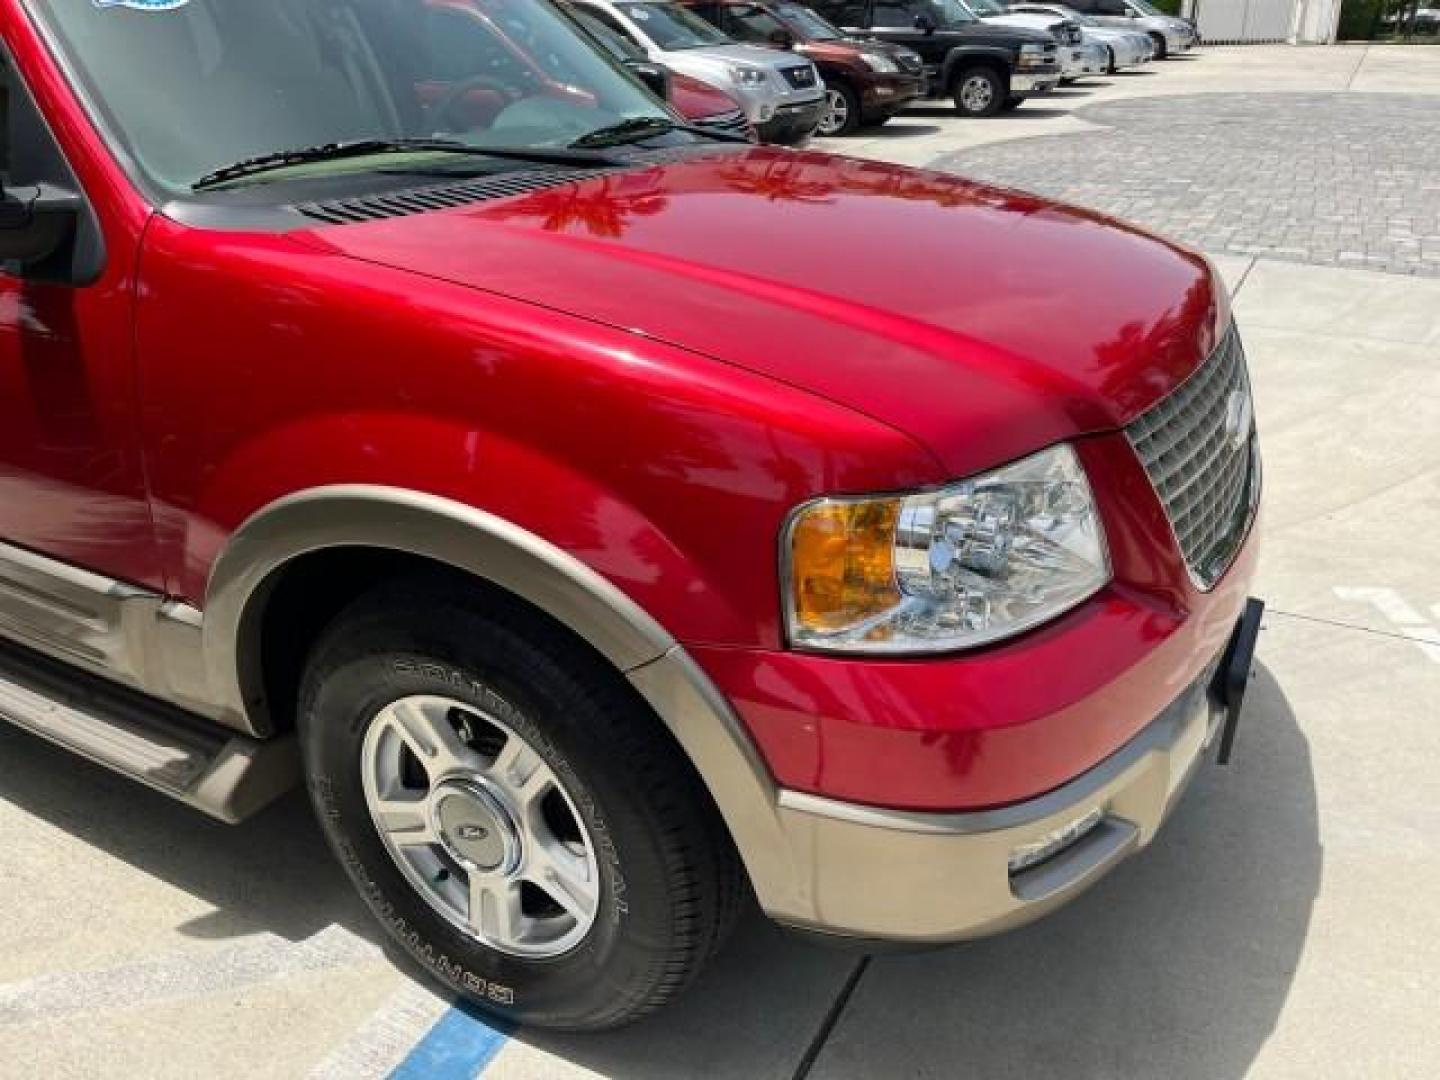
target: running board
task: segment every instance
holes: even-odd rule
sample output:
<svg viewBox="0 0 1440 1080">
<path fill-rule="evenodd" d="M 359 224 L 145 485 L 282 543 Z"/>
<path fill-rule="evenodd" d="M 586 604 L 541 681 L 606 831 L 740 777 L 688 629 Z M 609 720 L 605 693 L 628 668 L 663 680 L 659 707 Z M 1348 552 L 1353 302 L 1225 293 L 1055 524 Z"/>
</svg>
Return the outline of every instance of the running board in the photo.
<svg viewBox="0 0 1440 1080">
<path fill-rule="evenodd" d="M 0 718 L 231 824 L 250 816 L 300 782 L 299 756 L 293 734 L 264 742 L 230 732 L 182 710 L 24 650 L 0 646 Z"/>
</svg>

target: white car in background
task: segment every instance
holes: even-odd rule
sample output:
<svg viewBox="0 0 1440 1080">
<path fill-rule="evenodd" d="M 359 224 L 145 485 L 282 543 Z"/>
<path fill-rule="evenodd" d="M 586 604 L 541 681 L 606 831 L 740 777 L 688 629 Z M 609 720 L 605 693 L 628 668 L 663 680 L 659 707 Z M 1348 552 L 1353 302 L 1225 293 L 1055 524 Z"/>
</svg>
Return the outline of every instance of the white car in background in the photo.
<svg viewBox="0 0 1440 1080">
<path fill-rule="evenodd" d="M 1084 75 L 1101 74 L 1107 70 L 1107 59 L 1103 49 L 1092 43 L 1088 44 L 1084 41 L 1082 28 L 1076 19 L 1045 13 L 1017 12 L 1007 7 L 1003 0 L 960 0 L 961 4 L 978 19 L 985 23 L 1042 30 L 1050 33 L 1055 38 L 1061 70 L 1061 81 L 1066 82 Z"/>
<path fill-rule="evenodd" d="M 1200 42 L 1193 22 L 1164 13 L 1147 0 L 1068 0 L 1068 6 L 1083 14 L 1090 16 L 1102 26 L 1145 33 L 1154 41 L 1157 60 L 1188 51 Z"/>
<path fill-rule="evenodd" d="M 1148 64 L 1154 57 L 1157 48 L 1149 35 L 1140 31 L 1120 29 L 1102 25 L 1093 18 L 1062 4 L 1025 2 L 1010 5 L 1009 10 L 1014 13 L 1042 14 L 1073 19 L 1080 25 L 1084 39 L 1106 49 L 1108 60 L 1107 72 Z"/>
<path fill-rule="evenodd" d="M 652 61 L 716 87 L 738 99 L 761 142 L 802 143 L 811 136 L 828 107 L 824 85 L 813 62 L 795 53 L 739 44 L 688 8 L 670 0 L 570 0 L 570 8 L 586 15 L 642 48 Z"/>
</svg>

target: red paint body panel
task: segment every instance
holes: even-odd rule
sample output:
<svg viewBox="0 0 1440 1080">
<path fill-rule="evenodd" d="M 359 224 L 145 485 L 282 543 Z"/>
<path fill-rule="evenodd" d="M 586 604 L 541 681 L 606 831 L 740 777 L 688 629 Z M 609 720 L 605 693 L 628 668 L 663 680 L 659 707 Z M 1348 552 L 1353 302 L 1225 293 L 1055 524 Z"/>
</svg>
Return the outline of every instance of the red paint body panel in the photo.
<svg viewBox="0 0 1440 1080">
<path fill-rule="evenodd" d="M 933 450 L 951 475 L 967 475 L 1077 433 L 1120 427 L 1179 383 L 1213 349 L 1220 304 L 1203 259 L 1093 214 L 944 175 L 823 155 L 760 149 L 612 177 L 459 210 L 316 231 L 315 241 L 343 254 L 517 297 L 665 340 L 807 389 L 909 431 Z"/>
<path fill-rule="evenodd" d="M 82 290 L 0 275 L 0 516 L 0 537 L 59 559 L 93 568 L 113 577 L 155 587 L 162 581 L 153 543 L 138 425 L 131 342 L 133 273 L 149 212 L 117 169 L 43 49 L 38 48 L 28 23 L 13 4 L 0 7 L 0 30 L 20 72 L 93 205 L 103 233 L 108 258 L 102 277 Z"/>
<path fill-rule="evenodd" d="M 1196 593 L 1183 569 L 1162 554 L 1172 542 L 1162 508 L 1122 435 L 1081 441 L 1086 469 L 1115 482 L 1096 486 L 1109 533 L 1126 539 L 1110 545 L 1116 581 L 1099 595 L 1055 623 L 994 647 L 949 657 L 867 661 L 768 651 L 700 649 L 694 655 L 735 705 L 783 786 L 849 801 L 920 810 L 981 809 L 1029 799 L 1059 786 L 1118 750 L 1174 699 L 1223 648 L 1245 603 L 1258 549 L 1253 534 L 1215 591 Z"/>
<path fill-rule="evenodd" d="M 785 513 L 818 488 L 923 484 L 936 478 L 930 455 L 896 430 L 787 386 L 646 339 L 520 302 L 327 255 L 280 237 L 217 237 L 157 218 L 149 236 L 138 314 L 138 335 L 156 513 L 173 593 L 201 601 L 211 565 L 231 531 L 267 503 L 304 488 L 343 482 L 401 486 L 455 498 L 506 518 L 572 552 L 618 585 L 683 640 L 773 647 L 779 642 L 776 541 Z"/>
<path fill-rule="evenodd" d="M 1056 786 L 1104 758 L 1149 720 L 1218 649 L 1245 595 L 1255 543 L 1211 595 L 1194 592 L 1151 486 L 1118 428 L 1172 389 L 1210 353 L 1229 312 L 1202 258 L 1090 213 L 936 174 L 812 154 L 747 148 L 445 212 L 279 234 L 192 228 L 153 212 L 97 134 L 15 4 L 3 6 L 0 22 L 103 223 L 111 257 L 104 278 L 76 299 L 105 473 L 89 473 L 94 509 L 54 537 L 0 518 L 0 539 L 27 540 L 48 553 L 200 604 L 213 561 L 245 518 L 282 496 L 332 482 L 388 484 L 444 495 L 501 515 L 577 556 L 626 592 L 687 646 L 740 712 L 779 781 L 799 789 L 881 805 L 948 809 L 1010 802 Z M 1059 440 L 1076 440 L 1100 505 L 1115 571 L 1114 584 L 1064 619 L 1004 644 L 965 655 L 881 662 L 785 652 L 779 623 L 778 538 L 789 511 L 818 494 L 914 489 L 983 470 Z M 35 467 L 27 497 L 73 499 L 76 470 L 58 459 Z M 0 335 L 22 333 L 23 306 L 11 299 Z M 124 501 L 123 527 L 102 511 L 111 496 Z"/>
</svg>

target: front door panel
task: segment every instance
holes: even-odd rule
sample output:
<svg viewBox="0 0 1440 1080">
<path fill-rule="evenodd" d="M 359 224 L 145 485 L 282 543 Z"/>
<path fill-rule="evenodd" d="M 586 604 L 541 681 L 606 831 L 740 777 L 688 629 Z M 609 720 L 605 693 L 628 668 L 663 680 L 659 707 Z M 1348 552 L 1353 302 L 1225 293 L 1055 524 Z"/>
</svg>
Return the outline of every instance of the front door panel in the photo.
<svg viewBox="0 0 1440 1080">
<path fill-rule="evenodd" d="M 85 284 L 39 280 L 0 270 L 0 542 L 25 548 L 49 558 L 112 578 L 158 588 L 159 582 L 140 448 L 133 340 L 133 269 L 141 232 L 134 222 L 106 220 L 105 206 L 91 206 L 104 224 L 105 263 L 97 279 Z M 12 59 L 8 50 L 0 50 L 0 89 L 8 122 L 0 136 L 0 176 L 7 185 L 39 182 L 49 176 L 20 174 L 40 170 L 33 148 L 37 127 L 54 143 L 33 102 L 21 60 Z"/>
</svg>

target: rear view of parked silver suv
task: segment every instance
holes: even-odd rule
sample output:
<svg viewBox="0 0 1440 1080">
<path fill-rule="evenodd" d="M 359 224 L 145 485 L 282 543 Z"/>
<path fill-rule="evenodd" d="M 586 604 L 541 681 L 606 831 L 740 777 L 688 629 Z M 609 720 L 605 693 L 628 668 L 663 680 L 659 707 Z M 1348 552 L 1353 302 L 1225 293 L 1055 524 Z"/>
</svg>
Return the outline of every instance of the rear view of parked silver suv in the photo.
<svg viewBox="0 0 1440 1080">
<path fill-rule="evenodd" d="M 825 110 L 824 86 L 813 63 L 797 54 L 738 44 L 692 11 L 671 0 L 574 0 L 573 6 L 637 43 L 655 61 L 728 92 L 740 102 L 761 141 L 794 144 L 809 139 Z"/>
</svg>

